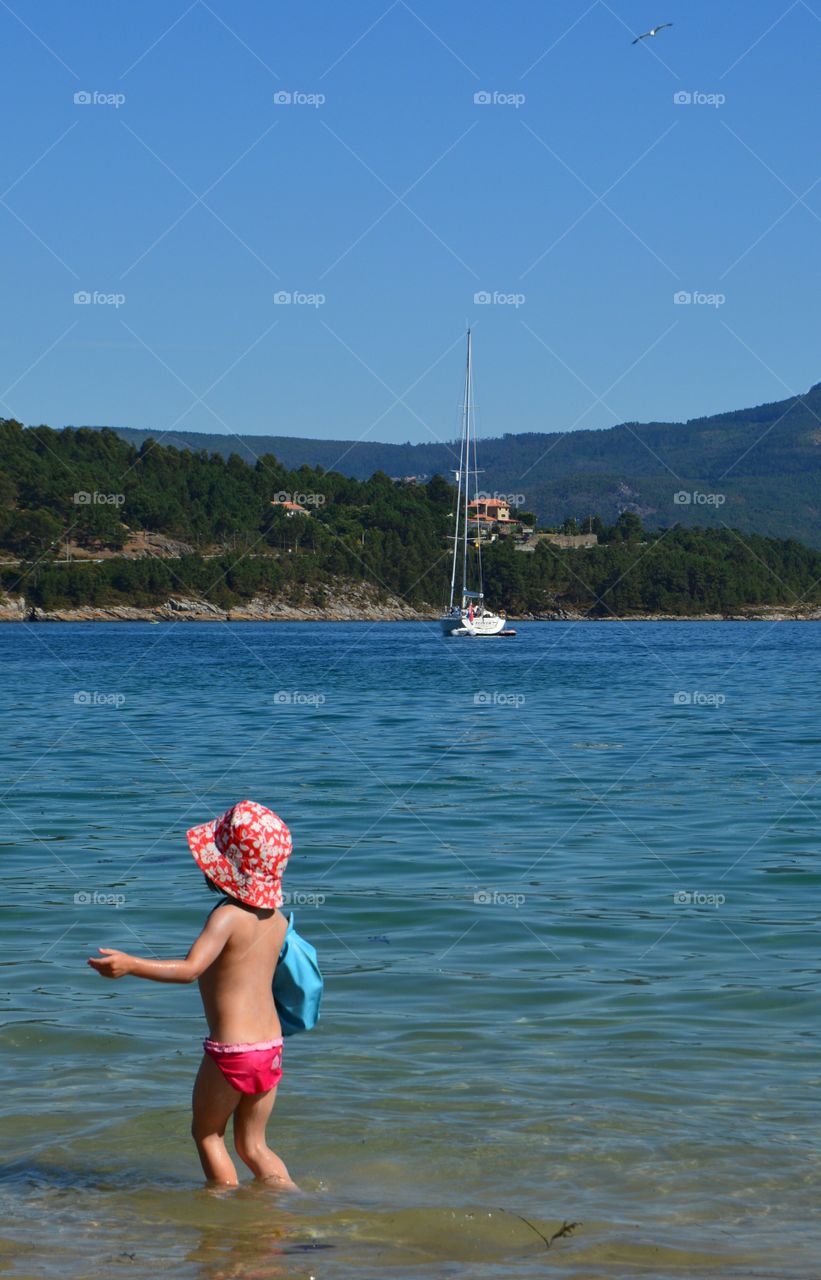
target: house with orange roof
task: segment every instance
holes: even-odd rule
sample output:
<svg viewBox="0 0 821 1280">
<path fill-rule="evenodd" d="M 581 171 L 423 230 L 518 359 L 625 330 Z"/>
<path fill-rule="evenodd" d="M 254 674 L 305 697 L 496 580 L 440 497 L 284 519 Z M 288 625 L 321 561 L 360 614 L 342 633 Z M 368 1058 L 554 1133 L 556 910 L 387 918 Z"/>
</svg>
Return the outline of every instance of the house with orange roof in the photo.
<svg viewBox="0 0 821 1280">
<path fill-rule="evenodd" d="M 310 516 L 310 511 L 305 507 L 299 503 L 288 500 L 273 500 L 269 504 L 284 511 L 286 517 L 291 518 L 297 515 Z"/>
<path fill-rule="evenodd" d="M 510 521 L 510 504 L 501 500 L 486 498 L 478 498 L 469 503 L 469 509 L 472 518 L 481 517 L 489 519 L 495 523 L 502 523 Z"/>
</svg>

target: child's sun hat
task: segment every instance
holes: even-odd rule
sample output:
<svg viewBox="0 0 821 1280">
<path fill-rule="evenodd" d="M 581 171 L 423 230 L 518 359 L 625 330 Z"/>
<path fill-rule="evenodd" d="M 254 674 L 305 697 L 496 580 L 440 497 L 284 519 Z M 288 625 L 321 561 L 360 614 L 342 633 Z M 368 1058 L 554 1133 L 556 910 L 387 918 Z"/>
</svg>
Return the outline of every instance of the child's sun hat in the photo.
<svg viewBox="0 0 821 1280">
<path fill-rule="evenodd" d="M 283 903 L 281 879 L 292 850 L 292 839 L 289 829 L 273 811 L 253 801 L 242 800 L 212 821 L 190 829 L 187 838 L 193 858 L 208 878 L 228 895 L 252 907 L 274 909 Z"/>
</svg>

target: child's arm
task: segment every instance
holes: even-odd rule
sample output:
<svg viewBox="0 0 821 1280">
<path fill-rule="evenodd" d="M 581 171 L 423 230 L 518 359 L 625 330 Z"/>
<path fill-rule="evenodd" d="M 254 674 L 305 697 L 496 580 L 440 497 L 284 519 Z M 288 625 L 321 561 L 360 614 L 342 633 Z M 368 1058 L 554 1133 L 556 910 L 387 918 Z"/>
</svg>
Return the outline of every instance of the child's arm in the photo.
<svg viewBox="0 0 821 1280">
<path fill-rule="evenodd" d="M 139 957 L 108 948 L 97 948 L 101 953 L 100 957 L 90 957 L 87 963 L 103 977 L 114 979 L 127 975 L 168 983 L 190 983 L 199 977 L 213 962 L 223 950 L 231 931 L 231 912 L 217 910 L 211 914 L 201 933 L 192 946 L 184 960 L 158 960 Z"/>
</svg>

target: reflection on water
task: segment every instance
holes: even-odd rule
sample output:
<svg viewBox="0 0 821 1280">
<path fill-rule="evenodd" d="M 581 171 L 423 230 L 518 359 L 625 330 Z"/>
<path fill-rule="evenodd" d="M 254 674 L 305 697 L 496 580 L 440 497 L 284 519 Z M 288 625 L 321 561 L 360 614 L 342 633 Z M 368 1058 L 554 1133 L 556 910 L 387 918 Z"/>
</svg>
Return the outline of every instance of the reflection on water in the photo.
<svg viewBox="0 0 821 1280">
<path fill-rule="evenodd" d="M 244 626 L 240 632 L 207 626 L 61 626 L 0 629 L 11 714 L 0 723 L 0 766 L 7 781 L 4 875 L 1 1245 L 10 1277 L 188 1277 L 413 1278 L 746 1276 L 812 1277 L 817 1271 L 817 983 L 818 653 L 814 627 L 684 623 L 620 627 L 524 625 L 514 645 L 446 645 L 422 626 Z M 195 989 L 100 983 L 83 962 L 99 944 L 166 956 L 184 952 L 211 904 L 185 850 L 183 830 L 245 795 L 263 799 L 286 815 L 296 840 L 288 879 L 299 926 L 318 946 L 328 981 L 322 1022 L 313 1034 L 290 1041 L 270 1138 L 304 1189 L 293 1197 L 250 1185 L 219 1194 L 201 1188 L 186 1112 L 203 1030 Z M 123 708 L 75 705 L 77 688 L 123 693 Z M 723 706 L 675 706 L 676 689 L 722 691 Z M 274 703 L 278 688 L 324 693 L 321 708 Z M 494 690 L 523 700 L 479 701 Z"/>
</svg>

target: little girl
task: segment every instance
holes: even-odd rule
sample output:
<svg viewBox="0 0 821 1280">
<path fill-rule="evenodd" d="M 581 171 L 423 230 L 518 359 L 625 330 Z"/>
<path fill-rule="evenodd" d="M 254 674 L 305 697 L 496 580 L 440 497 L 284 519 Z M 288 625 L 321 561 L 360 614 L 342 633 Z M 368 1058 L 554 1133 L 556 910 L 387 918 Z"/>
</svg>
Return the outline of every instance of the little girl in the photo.
<svg viewBox="0 0 821 1280">
<path fill-rule="evenodd" d="M 197 979 L 210 1032 L 193 1091 L 193 1136 L 207 1181 L 223 1185 L 238 1186 L 237 1172 L 224 1143 L 225 1128 L 232 1114 L 235 1151 L 256 1177 L 281 1188 L 296 1189 L 282 1160 L 267 1147 L 265 1131 L 282 1073 L 282 1034 L 272 992 L 272 982 L 288 923 L 278 909 L 282 902 L 281 878 L 292 849 L 291 832 L 274 812 L 252 801 L 240 801 L 215 820 L 187 831 L 188 845 L 210 886 L 227 897 L 214 909 L 184 960 L 153 960 L 102 947 L 87 963 L 103 977 L 116 979 L 127 974 L 160 982 L 189 983 Z"/>
</svg>

